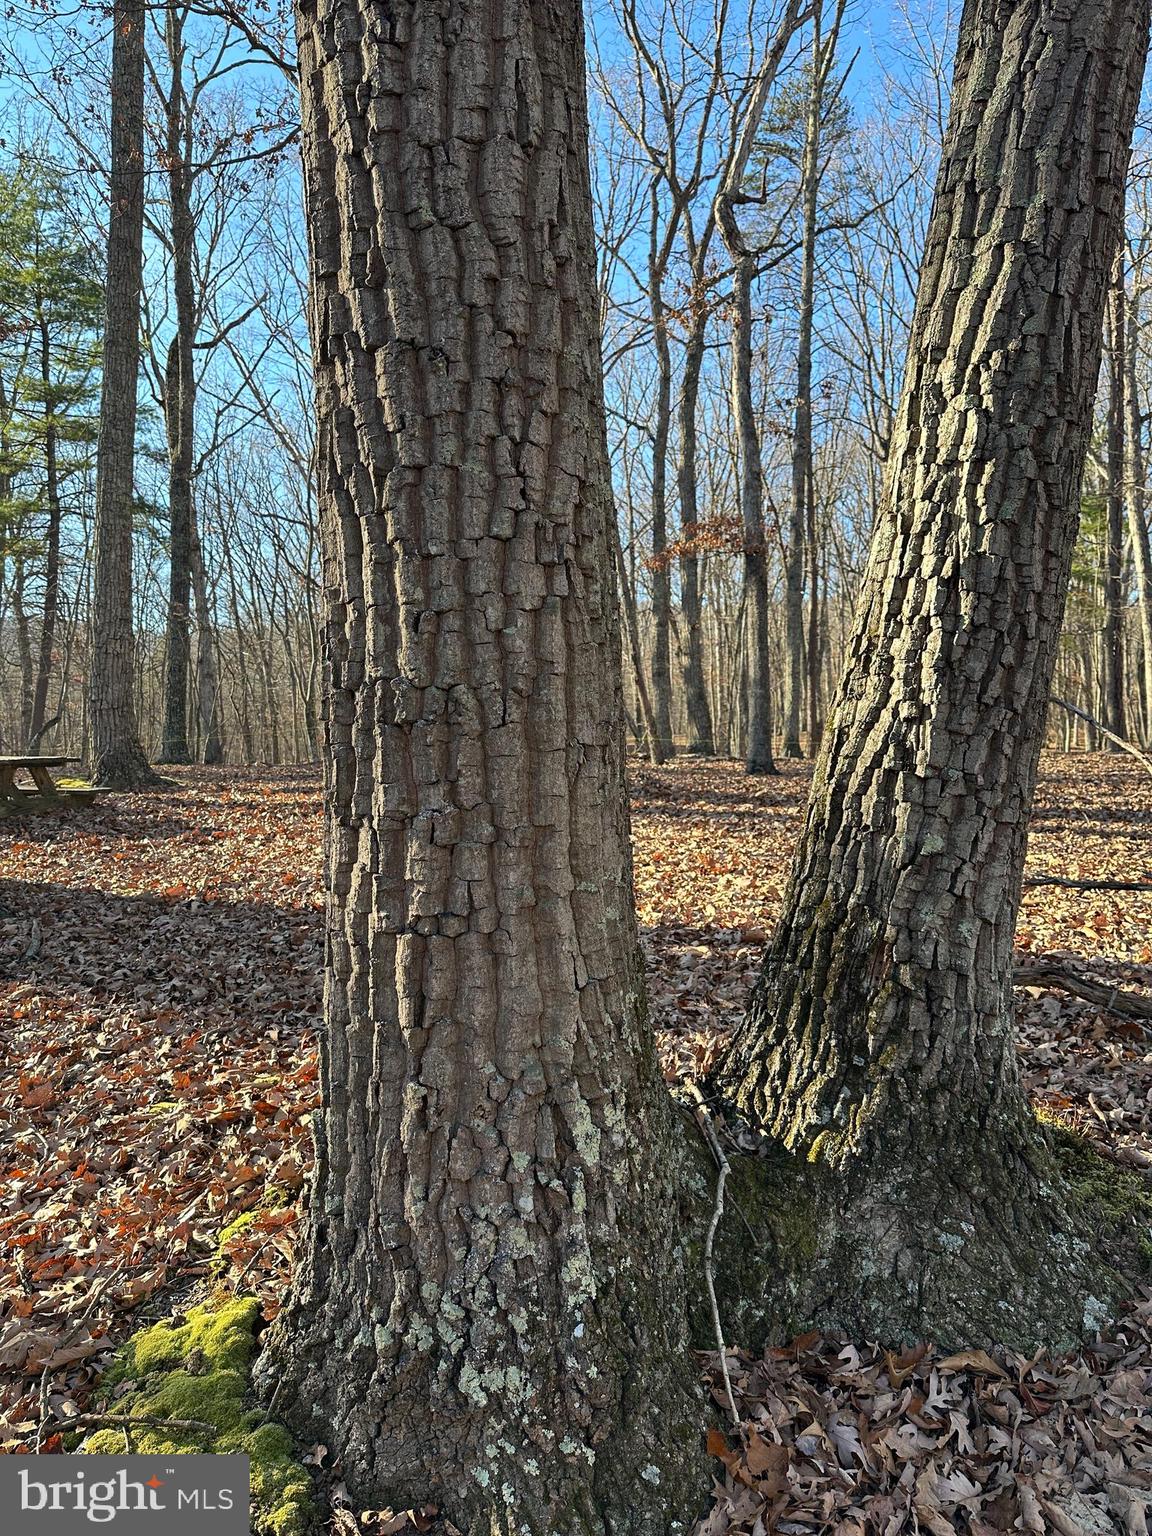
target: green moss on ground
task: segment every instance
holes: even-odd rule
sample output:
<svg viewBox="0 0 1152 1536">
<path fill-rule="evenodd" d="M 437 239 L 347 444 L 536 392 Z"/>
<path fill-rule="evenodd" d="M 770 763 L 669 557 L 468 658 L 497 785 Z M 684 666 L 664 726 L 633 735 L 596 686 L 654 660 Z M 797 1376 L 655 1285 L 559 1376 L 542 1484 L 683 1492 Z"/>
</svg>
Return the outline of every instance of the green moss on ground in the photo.
<svg viewBox="0 0 1152 1536">
<path fill-rule="evenodd" d="M 1122 1168 L 1096 1151 L 1091 1141 L 1059 1117 L 1039 1111 L 1038 1117 L 1047 1129 L 1058 1164 L 1068 1188 L 1071 1208 L 1093 1223 L 1100 1243 L 1116 1267 L 1129 1278 L 1152 1271 L 1152 1191 L 1145 1177 Z"/>
<path fill-rule="evenodd" d="M 108 1410 L 129 1417 L 199 1420 L 215 1426 L 212 1432 L 145 1428 L 130 1433 L 134 1453 L 188 1453 L 247 1454 L 251 1465 L 253 1527 L 259 1536 L 303 1536 L 313 1525 L 312 1487 L 309 1475 L 297 1459 L 289 1433 L 249 1404 L 249 1373 L 256 1346 L 257 1301 L 247 1298 L 197 1306 L 181 1324 L 160 1322 L 127 1340 L 105 1382 L 110 1385 L 131 1381 L 135 1387 L 114 1401 Z M 88 1435 L 81 1449 L 92 1454 L 122 1454 L 125 1449 L 123 1429 L 111 1427 Z"/>
</svg>

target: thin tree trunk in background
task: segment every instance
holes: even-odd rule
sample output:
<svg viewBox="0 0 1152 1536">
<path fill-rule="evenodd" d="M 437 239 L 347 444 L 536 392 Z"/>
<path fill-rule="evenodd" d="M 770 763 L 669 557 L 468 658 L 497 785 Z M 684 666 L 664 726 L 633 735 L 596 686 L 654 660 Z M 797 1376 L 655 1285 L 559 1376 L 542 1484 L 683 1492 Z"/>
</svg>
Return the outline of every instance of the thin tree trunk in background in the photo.
<svg viewBox="0 0 1152 1536">
<path fill-rule="evenodd" d="M 226 533 L 223 540 L 224 560 L 224 572 L 228 586 L 228 606 L 235 638 L 236 654 L 236 669 L 239 681 L 238 698 L 236 705 L 245 764 L 256 762 L 256 749 L 251 717 L 251 689 L 247 651 L 241 618 L 232 539 Z"/>
<path fill-rule="evenodd" d="M 644 744 L 651 762 L 657 766 L 663 761 L 658 750 L 656 724 L 646 680 L 639 634 L 635 597 L 624 560 L 618 527 L 613 527 L 613 545 L 621 607 L 628 638 L 633 680 L 636 692 L 640 718 L 645 737 Z"/>
<path fill-rule="evenodd" d="M 197 716 L 202 747 L 201 760 L 209 766 L 222 763 L 224 755 L 220 706 L 220 685 L 215 626 L 213 621 L 202 548 L 195 525 L 193 509 L 193 536 L 191 554 L 191 575 L 195 606 L 197 635 L 196 665 L 197 685 Z"/>
<path fill-rule="evenodd" d="M 35 691 L 35 668 L 30 623 L 24 599 L 27 577 L 26 563 L 22 557 L 17 557 L 14 562 L 15 573 L 11 588 L 20 678 L 20 741 L 26 746 L 31 733 Z"/>
<path fill-rule="evenodd" d="M 657 370 L 656 396 L 652 438 L 652 560 L 651 575 L 653 611 L 652 698 L 656 729 L 654 761 L 664 762 L 674 754 L 671 717 L 671 572 L 668 560 L 667 469 L 672 410 L 672 365 L 661 275 L 656 265 L 657 227 L 657 192 L 654 184 L 649 284 L 649 296 Z"/>
<path fill-rule="evenodd" d="M 743 584 L 748 640 L 748 724 L 746 772 L 751 775 L 770 775 L 778 772 L 773 758 L 770 654 L 769 650 L 767 550 L 763 511 L 763 472 L 759 432 L 752 387 L 752 316 L 751 293 L 756 258 L 749 251 L 739 255 L 734 282 L 734 313 L 732 327 L 732 398 L 739 452 L 739 494 L 744 542 Z"/>
<path fill-rule="evenodd" d="M 678 1134 L 645 1023 L 622 763 L 620 650 L 600 365 L 580 5 L 534 0 L 513 8 L 401 0 L 383 18 L 375 0 L 309 0 L 298 12 L 327 603 L 329 952 L 316 1177 L 294 1295 L 276 1323 L 260 1380 L 281 1414 L 337 1448 L 355 1493 L 401 1508 L 432 1502 L 463 1532 L 659 1535 L 692 1527 L 707 1485 L 684 1313 L 688 1276 L 671 1191 Z"/>
<path fill-rule="evenodd" d="M 45 556 L 45 582 L 34 691 L 27 740 L 29 751 L 34 743 L 38 746 L 46 727 L 48 694 L 50 686 L 55 648 L 60 596 L 60 550 L 62 514 L 60 500 L 57 455 L 58 437 L 55 406 L 52 395 L 51 351 L 49 329 L 41 301 L 39 308 L 39 326 L 41 381 L 44 391 L 44 490 L 48 516 Z"/>
<path fill-rule="evenodd" d="M 195 233 L 192 210 L 183 73 L 185 46 L 182 17 L 173 5 L 165 15 L 165 35 L 170 71 L 169 92 L 165 107 L 171 253 L 177 327 L 167 352 L 163 402 L 169 458 L 168 498 L 170 519 L 169 574 L 161 762 L 188 763 L 192 756 L 188 740 L 192 566 L 195 532 L 192 483 L 196 388 L 193 351 L 196 331 L 196 305 L 193 266 Z"/>
<path fill-rule="evenodd" d="M 91 655 L 89 677 L 90 771 L 96 782 L 123 789 L 157 784 L 139 741 L 134 703 L 135 660 L 132 627 L 132 536 L 144 201 L 144 80 L 146 7 L 143 0 L 114 0 L 112 20 L 110 191 L 100 416 L 96 476 Z"/>
<path fill-rule="evenodd" d="M 1054 1342 L 1094 1330 L 1110 1285 L 1022 1093 L 1012 1030 L 1012 954 L 1027 828 L 1078 520 L 1083 465 L 1091 427 L 1108 285 L 1120 228 L 1129 148 L 1148 41 L 1148 0 L 966 0 L 957 46 L 955 82 L 885 492 L 853 633 L 776 939 L 723 1077 L 736 1106 L 793 1152 L 805 1178 L 821 1181 L 828 1225 L 819 1234 L 816 1318 L 873 1337 Z"/>
<path fill-rule="evenodd" d="M 1118 736 L 1126 736 L 1124 628 L 1124 552 L 1126 457 L 1125 359 L 1127 335 L 1123 247 L 1117 253 L 1109 300 L 1108 331 L 1109 374 L 1108 429 L 1108 484 L 1106 502 L 1106 539 L 1104 581 L 1103 684 L 1104 694 L 1103 723 Z M 1106 741 L 1106 750 L 1117 750 Z"/>
<path fill-rule="evenodd" d="M 791 449 L 791 496 L 785 564 L 786 659 L 783 754 L 790 758 L 802 757 L 801 730 L 804 713 L 804 594 L 807 545 L 813 484 L 812 371 L 817 219 L 820 176 L 820 137 L 823 97 L 820 30 L 822 0 L 816 0 L 811 72 L 805 124 L 805 136 L 801 172 L 802 237 L 798 307 L 797 379 Z"/>
<path fill-rule="evenodd" d="M 689 733 L 688 752 L 712 757 L 715 753 L 714 728 L 708 699 L 701 622 L 700 564 L 698 552 L 690 546 L 680 558 L 681 602 L 685 631 L 684 687 Z M 679 412 L 680 454 L 678 464 L 678 485 L 680 516 L 680 538 L 689 545 L 696 539 L 698 522 L 697 417 L 700 378 L 706 337 L 707 313 L 702 294 L 695 296 L 692 327 L 685 353 Z"/>
<path fill-rule="evenodd" d="M 814 458 L 810 440 L 808 469 L 806 475 L 806 548 L 809 577 L 809 605 L 807 641 L 805 649 L 807 719 L 810 755 L 815 756 L 819 749 L 823 731 L 822 706 L 822 669 L 823 665 L 822 594 L 820 559 L 821 554 L 818 524 Z"/>
<path fill-rule="evenodd" d="M 738 694 L 748 714 L 746 770 L 749 774 L 775 774 L 773 754 L 771 676 L 763 467 L 759 428 L 752 387 L 752 286 L 756 267 L 755 253 L 744 239 L 736 209 L 746 198 L 745 179 L 775 80 L 788 44 L 803 20 L 799 0 L 788 0 L 757 71 L 724 180 L 714 203 L 716 221 L 734 268 L 731 397 L 738 449 L 738 481 L 743 543 L 743 561 L 740 626 L 745 638 L 745 685 Z"/>
<path fill-rule="evenodd" d="M 1136 372 L 1139 328 L 1139 314 L 1137 302 L 1129 302 L 1124 393 L 1126 426 L 1125 499 L 1130 535 L 1133 551 L 1142 647 L 1142 695 L 1145 728 L 1144 745 L 1152 745 L 1152 556 L 1145 504 L 1145 466 L 1139 398 Z"/>
</svg>

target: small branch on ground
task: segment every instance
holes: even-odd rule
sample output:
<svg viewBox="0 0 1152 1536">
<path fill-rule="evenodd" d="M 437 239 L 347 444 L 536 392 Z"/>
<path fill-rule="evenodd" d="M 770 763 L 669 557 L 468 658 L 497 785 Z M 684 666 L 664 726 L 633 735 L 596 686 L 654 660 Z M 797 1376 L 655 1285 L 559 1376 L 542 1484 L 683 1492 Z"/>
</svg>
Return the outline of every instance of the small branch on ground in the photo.
<svg viewBox="0 0 1152 1536">
<path fill-rule="evenodd" d="M 1135 993 L 1124 991 L 1079 975 L 1058 965 L 1017 966 L 1014 975 L 1015 987 L 1044 986 L 1056 988 L 1120 1017 L 1152 1021 L 1152 998 Z"/>
<path fill-rule="evenodd" d="M 705 1278 L 726 1399 L 733 1424 L 738 1430 L 742 1421 L 735 1402 L 727 1360 L 726 1347 L 715 1286 L 713 1267 L 713 1253 L 715 1237 L 724 1212 L 724 1189 L 731 1168 L 713 1127 L 706 1102 L 697 1084 L 688 1082 L 686 1089 L 695 1102 L 697 1123 L 708 1142 L 718 1167 L 715 1204 L 705 1240 L 704 1253 Z"/>
<path fill-rule="evenodd" d="M 1152 892 L 1152 882 L 1147 881 L 1143 882 L 1106 880 L 1076 880 L 1062 877 L 1044 876 L 1026 878 L 1023 883 L 1027 887 L 1039 887 L 1044 886 L 1083 890 Z"/>
<path fill-rule="evenodd" d="M 186 1432 L 196 1432 L 217 1433 L 217 1426 L 206 1421 L 92 1413 L 86 1413 L 67 1418 L 62 1421 L 65 1428 L 122 1427 L 126 1429 L 145 1428 L 158 1428 Z"/>
</svg>

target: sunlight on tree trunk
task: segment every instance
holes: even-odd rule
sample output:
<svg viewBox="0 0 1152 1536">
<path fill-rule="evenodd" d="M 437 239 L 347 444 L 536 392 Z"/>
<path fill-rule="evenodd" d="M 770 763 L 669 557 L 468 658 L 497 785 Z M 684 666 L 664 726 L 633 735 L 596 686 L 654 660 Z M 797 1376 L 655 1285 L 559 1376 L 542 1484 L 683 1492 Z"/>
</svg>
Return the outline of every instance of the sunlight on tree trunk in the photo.
<svg viewBox="0 0 1152 1536">
<path fill-rule="evenodd" d="M 143 787 L 157 782 L 138 739 L 133 690 L 135 660 L 132 629 L 132 518 L 134 502 L 134 461 L 140 352 L 139 341 L 144 198 L 144 85 L 146 8 L 142 0 L 118 0 L 113 9 L 112 124 L 109 221 L 100 423 L 97 455 L 93 582 L 92 652 L 89 681 L 90 769 L 95 781 L 118 788 Z"/>
<path fill-rule="evenodd" d="M 1099 1322 L 1098 1268 L 1070 1212 L 1018 1081 L 1012 1021 L 1012 949 L 1030 806 L 1077 522 L 1080 484 L 1099 369 L 1103 317 L 1147 40 L 1147 0 L 968 0 L 959 34 L 954 92 L 884 501 L 782 922 L 747 1020 L 725 1070 L 729 1091 L 746 1115 L 832 1179 L 837 1221 L 825 1314 L 878 1337 L 1063 1338 Z"/>
<path fill-rule="evenodd" d="M 300 9 L 306 193 L 315 286 L 313 305 L 327 594 L 329 958 L 316 1183 L 296 1293 L 275 1333 L 263 1376 L 301 1435 L 338 1446 L 350 1487 L 399 1508 L 433 1502 L 467 1533 L 662 1533 L 688 1529 L 706 1493 L 699 1400 L 687 1343 L 685 1257 L 672 1197 L 678 1133 L 645 1023 L 622 766 L 619 626 L 602 402 L 579 5 L 398 4 L 383 20 L 375 5 L 321 0 Z"/>
</svg>

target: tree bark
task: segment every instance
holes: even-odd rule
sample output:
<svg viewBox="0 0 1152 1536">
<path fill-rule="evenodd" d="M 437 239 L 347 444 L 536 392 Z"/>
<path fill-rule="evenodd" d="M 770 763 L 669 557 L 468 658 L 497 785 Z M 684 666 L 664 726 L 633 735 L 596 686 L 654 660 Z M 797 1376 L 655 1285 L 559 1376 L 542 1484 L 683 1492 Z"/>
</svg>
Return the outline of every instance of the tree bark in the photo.
<svg viewBox="0 0 1152 1536">
<path fill-rule="evenodd" d="M 1152 747 L 1152 551 L 1145 505 L 1145 463 L 1136 366 L 1139 334 L 1139 315 L 1137 302 L 1128 303 L 1128 322 L 1125 358 L 1125 502 L 1133 551 L 1141 634 L 1143 699 L 1145 726 L 1144 744 Z"/>
<path fill-rule="evenodd" d="M 165 17 L 165 36 L 171 74 L 165 109 L 170 231 L 176 328 L 167 352 L 163 400 L 169 460 L 169 582 L 166 639 L 161 762 L 188 763 L 193 759 L 188 740 L 192 569 L 194 539 L 193 462 L 196 387 L 193 352 L 196 332 L 196 305 L 193 267 L 195 232 L 191 201 L 191 176 L 186 119 L 187 106 L 183 80 L 184 43 L 181 17 L 174 6 Z"/>
<path fill-rule="evenodd" d="M 680 453 L 677 470 L 681 537 L 689 546 L 696 539 L 699 516 L 696 425 L 701 369 L 703 364 L 708 311 L 702 292 L 694 292 L 692 326 L 685 354 L 679 413 Z M 702 627 L 699 554 L 690 546 L 681 557 L 681 603 L 685 632 L 684 686 L 689 733 L 688 751 L 694 755 L 715 756 L 714 731 L 706 683 Z M 703 273 L 699 275 L 695 286 L 702 286 Z"/>
<path fill-rule="evenodd" d="M 1124 547 L 1126 460 L 1125 361 L 1127 334 L 1123 245 L 1117 251 L 1108 308 L 1109 405 L 1108 410 L 1108 489 L 1106 501 L 1106 536 L 1104 584 L 1105 616 L 1103 640 L 1104 721 L 1116 735 L 1126 736 L 1124 628 Z"/>
<path fill-rule="evenodd" d="M 191 574 L 197 626 L 196 670 L 197 688 L 197 715 L 202 744 L 201 759 L 207 766 L 222 763 L 224 756 L 220 702 L 220 682 L 215 630 L 201 543 L 195 524 L 195 509 L 193 509 L 193 538 L 191 556 Z"/>
<path fill-rule="evenodd" d="M 317 1170 L 298 1282 L 260 1377 L 301 1432 L 336 1446 L 357 1496 L 398 1507 L 434 1502 L 465 1533 L 662 1533 L 688 1528 L 706 1488 L 699 1402 L 685 1345 L 687 1276 L 670 1186 L 679 1158 L 644 1014 L 623 779 L 618 618 L 600 368 L 580 6 L 549 0 L 489 7 L 444 0 L 306 0 L 298 7 L 327 611 L 328 965 Z"/>
<path fill-rule="evenodd" d="M 42 299 L 38 305 L 38 326 L 40 346 L 41 381 L 44 392 L 44 487 L 48 518 L 45 546 L 45 571 L 43 603 L 33 700 L 26 749 L 34 743 L 38 745 L 47 728 L 47 703 L 54 658 L 60 594 L 60 549 L 62 512 L 59 489 L 58 458 L 58 431 L 52 385 L 50 333 Z"/>
<path fill-rule="evenodd" d="M 781 926 L 723 1077 L 735 1103 L 827 1181 L 831 1209 L 821 1314 L 876 1337 L 1064 1338 L 1098 1324 L 1106 1289 L 1023 1096 L 1015 1059 L 1011 1007 L 1012 949 L 1028 821 L 1071 558 L 1135 108 L 1147 49 L 1148 0 L 967 0 L 959 32 L 954 90 L 885 492 L 842 681 L 829 723 Z"/>
<path fill-rule="evenodd" d="M 132 516 L 134 500 L 134 457 L 140 346 L 139 339 L 144 199 L 144 80 L 146 7 L 143 0 L 117 0 L 114 5 L 111 92 L 111 162 L 100 417 L 97 451 L 93 576 L 91 660 L 89 677 L 90 771 L 96 782 L 123 789 L 157 784 L 139 740 L 134 703 L 134 649 L 132 629 Z"/>
<path fill-rule="evenodd" d="M 812 384 L 817 220 L 820 179 L 820 135 L 826 70 L 819 34 L 820 0 L 816 0 L 816 25 L 801 172 L 802 236 L 798 314 L 797 387 L 794 408 L 791 456 L 792 491 L 785 558 L 785 618 L 787 661 L 785 679 L 783 755 L 790 758 L 802 757 L 801 728 L 804 711 L 805 647 L 803 601 L 809 536 L 814 520 L 814 484 Z"/>
<path fill-rule="evenodd" d="M 763 510 L 763 466 L 752 384 L 752 316 L 751 293 L 756 257 L 746 250 L 738 255 L 734 284 L 734 312 L 732 330 L 732 399 L 739 453 L 739 493 L 744 541 L 743 576 L 748 638 L 748 724 L 746 771 L 749 775 L 771 775 L 778 772 L 773 758 L 767 550 Z"/>
<path fill-rule="evenodd" d="M 654 180 L 649 277 L 649 298 L 657 367 L 656 394 L 652 442 L 652 564 L 651 569 L 653 616 L 652 697 L 656 726 L 655 760 L 662 764 L 675 754 L 671 718 L 671 575 L 668 556 L 667 468 L 672 410 L 672 365 L 662 284 L 662 273 L 658 261 L 658 183 Z"/>
<path fill-rule="evenodd" d="M 629 581 L 618 529 L 614 524 L 612 532 L 613 550 L 617 576 L 617 589 L 628 642 L 639 715 L 644 735 L 644 742 L 650 761 L 657 766 L 663 761 L 657 748 L 657 729 L 643 666 L 634 594 Z"/>
<path fill-rule="evenodd" d="M 35 668 L 31 627 L 24 598 L 27 581 L 27 565 L 21 554 L 13 562 L 15 570 L 11 587 L 13 611 L 20 676 L 20 739 L 25 745 L 31 736 L 35 689 Z"/>
</svg>

